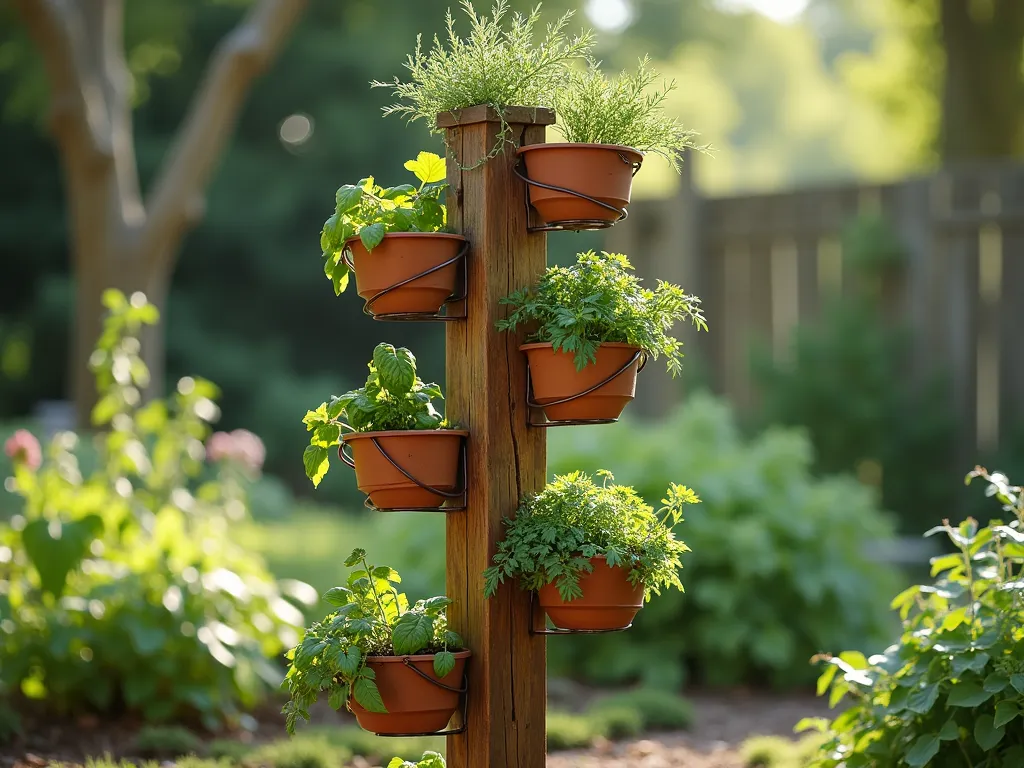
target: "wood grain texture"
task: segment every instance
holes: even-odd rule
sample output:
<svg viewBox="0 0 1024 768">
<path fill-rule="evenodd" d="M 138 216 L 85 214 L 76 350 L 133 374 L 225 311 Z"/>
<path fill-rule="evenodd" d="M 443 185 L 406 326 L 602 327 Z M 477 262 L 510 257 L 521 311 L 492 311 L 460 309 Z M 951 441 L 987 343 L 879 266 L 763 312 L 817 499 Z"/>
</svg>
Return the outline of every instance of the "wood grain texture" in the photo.
<svg viewBox="0 0 1024 768">
<path fill-rule="evenodd" d="M 545 763 L 546 667 L 544 637 L 529 634 L 531 619 L 529 595 L 506 583 L 492 600 L 484 600 L 482 575 L 503 534 L 502 518 L 514 515 L 521 495 L 541 489 L 546 478 L 545 432 L 527 427 L 526 363 L 515 336 L 495 331 L 494 322 L 509 311 L 497 301 L 513 290 L 533 283 L 546 266 L 546 237 L 526 232 L 525 184 L 511 172 L 516 158 L 510 149 L 470 170 L 494 145 L 502 124 L 495 119 L 447 128 L 448 217 L 453 230 L 469 238 L 467 319 L 446 325 L 447 417 L 470 431 L 468 442 L 468 510 L 447 515 L 447 595 L 454 600 L 448 611 L 452 627 L 461 634 L 474 655 L 469 666 L 468 728 L 465 733 L 448 737 L 447 758 L 449 768 L 540 768 Z M 529 116 L 519 112 L 506 118 L 521 145 L 544 142 L 544 124 L 522 122 Z"/>
<path fill-rule="evenodd" d="M 556 120 L 554 111 L 548 108 L 531 106 L 508 106 L 501 115 L 492 108 L 486 105 L 476 105 L 460 110 L 438 114 L 437 126 L 441 128 L 451 128 L 479 123 L 500 123 L 502 114 L 507 124 L 520 126 L 527 125 L 541 126 L 553 124 Z"/>
</svg>

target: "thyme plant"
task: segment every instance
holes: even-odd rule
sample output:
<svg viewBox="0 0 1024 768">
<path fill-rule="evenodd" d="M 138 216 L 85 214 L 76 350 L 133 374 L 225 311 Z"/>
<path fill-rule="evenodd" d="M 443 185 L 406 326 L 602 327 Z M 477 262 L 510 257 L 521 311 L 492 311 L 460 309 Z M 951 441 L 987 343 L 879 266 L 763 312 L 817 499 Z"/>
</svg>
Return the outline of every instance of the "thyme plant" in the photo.
<svg viewBox="0 0 1024 768">
<path fill-rule="evenodd" d="M 527 14 L 509 12 L 508 0 L 496 0 L 489 17 L 477 13 L 471 0 L 461 0 L 460 5 L 469 23 L 469 32 L 464 38 L 458 33 L 451 10 L 447 14 L 444 41 L 436 35 L 429 50 L 423 50 L 421 35 L 417 37 L 415 52 L 407 58 L 408 82 L 395 77 L 391 82 L 373 81 L 371 86 L 390 88 L 397 101 L 383 109 L 385 115 L 399 115 L 408 121 L 425 120 L 433 134 L 441 132 L 434 123 L 438 114 L 478 105 L 487 105 L 500 113 L 506 107 L 515 105 L 553 107 L 553 94 L 567 86 L 570 64 L 587 56 L 593 44 L 593 34 L 587 30 L 574 37 L 567 36 L 566 28 L 573 14 L 569 11 L 548 26 L 539 42 L 535 42 L 540 16 L 540 4 Z M 503 123 L 501 135 L 488 157 L 495 155 L 505 143 L 515 144 L 510 127 Z"/>
<path fill-rule="evenodd" d="M 559 121 L 555 126 L 568 142 L 581 143 L 614 144 L 631 147 L 642 152 L 661 155 L 678 173 L 685 149 L 708 150 L 695 142 L 696 132 L 683 128 L 677 120 L 665 113 L 665 99 L 677 86 L 674 80 L 655 86 L 660 75 L 650 66 L 648 57 L 643 57 L 635 74 L 624 71 L 612 80 L 602 73 L 597 62 L 589 59 L 587 68 L 570 72 L 567 85 L 555 93 L 555 106 Z"/>
<path fill-rule="evenodd" d="M 672 528 L 682 521 L 683 507 L 701 501 L 692 489 L 672 483 L 657 513 L 630 487 L 609 483 L 615 478 L 606 470 L 599 470 L 600 485 L 582 471 L 556 476 L 541 492 L 524 500 L 513 519 L 504 519 L 506 531 L 490 566 L 484 571 L 485 593 L 490 598 L 507 578 L 516 578 L 524 589 L 535 591 L 554 581 L 562 598 L 567 601 L 582 596 L 579 579 L 594 569 L 589 559 L 603 554 L 609 566 L 627 568 L 630 583 L 644 585 L 645 601 L 667 587 L 683 588 L 677 572 L 681 568 L 680 556 L 690 549 L 675 537 Z"/>
<path fill-rule="evenodd" d="M 518 290 L 499 301 L 512 306 L 512 311 L 506 319 L 497 321 L 497 329 L 511 332 L 524 325 L 531 329 L 527 340 L 553 344 L 555 349 L 574 354 L 577 370 L 595 361 L 597 349 L 602 342 L 623 342 L 642 348 L 655 359 L 664 354 L 668 371 L 674 376 L 681 371 L 682 343 L 667 333 L 677 320 L 687 316 L 695 327 L 707 331 L 707 326 L 696 296 L 686 294 L 679 286 L 659 280 L 655 290 L 643 288 L 626 255 L 589 251 L 578 255 L 577 265 L 569 267 L 548 267 L 535 286 Z"/>
<path fill-rule="evenodd" d="M 454 669 L 457 661 L 449 648 L 461 649 L 462 641 L 458 633 L 448 630 L 445 609 L 452 601 L 443 595 L 421 600 L 410 606 L 407 596 L 395 587 L 402 582 L 399 574 L 388 566 L 372 566 L 367 562 L 365 550 L 356 548 L 345 561 L 345 567 L 363 566 L 349 574 L 346 587 L 333 587 L 322 598 L 338 609 L 307 629 L 301 642 L 288 652 L 289 668 L 284 684 L 291 698 L 283 708 L 288 732 L 293 734 L 296 721 L 309 719 L 308 710 L 321 694 L 327 693 L 330 705 L 336 710 L 349 705 L 350 697 L 370 712 L 387 712 L 375 682 L 375 673 L 367 664 L 367 656 L 399 656 L 419 654 L 434 654 L 433 669 L 441 679 Z"/>
</svg>

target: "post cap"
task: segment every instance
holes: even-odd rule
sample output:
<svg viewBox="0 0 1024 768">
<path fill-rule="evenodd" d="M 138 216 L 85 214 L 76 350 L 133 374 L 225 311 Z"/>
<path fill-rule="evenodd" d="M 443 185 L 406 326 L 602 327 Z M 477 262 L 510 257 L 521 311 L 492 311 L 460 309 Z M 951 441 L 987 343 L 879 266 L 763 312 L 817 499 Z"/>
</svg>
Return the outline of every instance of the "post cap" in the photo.
<svg viewBox="0 0 1024 768">
<path fill-rule="evenodd" d="M 545 107 L 525 106 L 507 106 L 500 113 L 489 106 L 480 104 L 454 111 L 441 113 L 437 115 L 437 127 L 442 128 L 450 128 L 485 122 L 501 123 L 504 116 L 504 122 L 509 124 L 528 125 L 549 125 L 555 123 L 555 115 L 554 110 Z"/>
</svg>

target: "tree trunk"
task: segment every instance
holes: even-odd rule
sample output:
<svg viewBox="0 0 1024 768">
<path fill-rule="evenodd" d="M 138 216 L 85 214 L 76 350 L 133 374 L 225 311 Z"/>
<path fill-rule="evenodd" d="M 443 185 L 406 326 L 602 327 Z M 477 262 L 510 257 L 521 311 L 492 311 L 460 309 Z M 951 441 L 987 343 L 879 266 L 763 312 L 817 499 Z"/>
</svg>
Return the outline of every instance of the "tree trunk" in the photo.
<svg viewBox="0 0 1024 768">
<path fill-rule="evenodd" d="M 982 158 L 1007 158 L 1024 152 L 1024 87 L 1021 80 L 1021 63 L 1024 56 L 1024 0 L 991 0 L 987 5 L 966 0 L 941 0 L 942 38 L 946 55 L 946 67 L 943 95 L 942 154 L 946 163 Z"/>
</svg>

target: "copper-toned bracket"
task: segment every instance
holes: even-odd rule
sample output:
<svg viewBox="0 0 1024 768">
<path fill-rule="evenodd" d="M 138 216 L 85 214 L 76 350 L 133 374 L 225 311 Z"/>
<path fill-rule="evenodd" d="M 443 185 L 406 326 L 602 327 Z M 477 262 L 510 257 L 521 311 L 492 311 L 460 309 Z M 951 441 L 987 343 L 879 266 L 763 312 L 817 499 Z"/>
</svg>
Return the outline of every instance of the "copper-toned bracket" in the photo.
<svg viewBox="0 0 1024 768">
<path fill-rule="evenodd" d="M 630 360 L 619 369 L 598 383 L 574 395 L 543 404 L 537 403 L 534 399 L 532 387 L 532 379 L 528 368 L 527 375 L 527 404 L 532 412 L 551 406 L 570 402 L 592 393 L 609 383 L 627 370 L 639 359 L 638 373 L 643 370 L 649 358 L 644 350 L 637 350 Z M 527 421 L 528 426 L 541 428 L 616 423 L 618 418 L 604 419 L 579 419 L 549 420 L 539 421 L 533 420 L 528 414 Z"/>
<path fill-rule="evenodd" d="M 432 487 L 421 482 L 400 465 L 385 451 L 376 438 L 371 438 L 374 445 L 385 459 L 407 479 L 422 489 L 441 496 L 447 499 L 462 499 L 461 504 L 450 506 L 406 507 L 383 510 L 373 505 L 368 496 L 364 501 L 364 507 L 373 511 L 418 511 L 449 512 L 462 511 L 467 509 L 466 497 L 467 465 L 467 449 L 465 437 L 460 442 L 460 452 L 461 488 L 454 491 L 446 491 Z M 339 444 L 338 453 L 340 459 L 351 468 L 355 469 L 354 459 L 345 451 L 346 445 L 343 441 Z"/>
<path fill-rule="evenodd" d="M 375 294 L 364 302 L 363 312 L 374 320 L 383 321 L 452 321 L 466 318 L 464 306 L 461 314 L 449 314 L 447 308 L 450 303 L 464 302 L 468 294 L 467 272 L 465 258 L 470 246 L 469 240 L 464 240 L 457 254 L 444 262 L 394 284 Z M 412 312 L 375 314 L 372 310 L 373 304 L 383 297 L 397 289 L 447 267 L 453 264 L 457 267 L 457 279 L 462 287 L 446 299 L 443 305 L 445 312 L 427 313 Z M 342 258 L 351 271 L 356 271 L 350 257 L 350 253 L 347 249 L 342 251 Z"/>
<path fill-rule="evenodd" d="M 519 161 L 513 168 L 514 173 L 529 185 L 553 191 L 565 193 L 590 202 L 618 215 L 615 220 L 590 219 L 563 220 L 540 225 L 527 225 L 527 232 L 570 231 L 592 230 L 608 228 L 627 218 L 628 212 L 626 208 L 618 208 L 598 199 L 575 190 L 554 185 L 543 183 L 532 179 L 526 174 L 525 161 L 521 157 Z M 632 175 L 636 174 L 641 167 L 639 163 L 633 163 L 619 151 L 619 157 L 633 168 Z M 532 207 L 527 193 L 525 200 L 527 215 L 527 221 L 530 221 Z"/>
<path fill-rule="evenodd" d="M 468 675 L 464 674 L 462 687 L 454 688 L 443 683 L 418 669 L 405 657 L 402 662 L 410 669 L 429 682 L 448 691 L 459 693 L 461 706 L 458 713 L 462 724 L 454 728 L 448 728 L 440 731 L 412 733 L 376 733 L 377 736 L 398 738 L 403 737 L 426 736 L 442 736 L 458 734 L 465 732 L 467 725 L 468 691 Z"/>
</svg>

